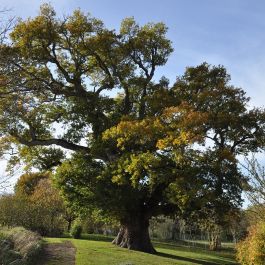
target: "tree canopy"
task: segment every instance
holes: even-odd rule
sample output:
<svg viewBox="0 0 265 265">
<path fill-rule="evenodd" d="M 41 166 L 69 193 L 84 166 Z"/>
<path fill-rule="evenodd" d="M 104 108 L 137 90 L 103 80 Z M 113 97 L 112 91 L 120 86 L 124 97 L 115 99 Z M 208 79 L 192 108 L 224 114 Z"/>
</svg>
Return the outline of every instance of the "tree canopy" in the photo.
<svg viewBox="0 0 265 265">
<path fill-rule="evenodd" d="M 200 216 L 212 214 L 215 221 L 220 224 L 222 213 L 240 205 L 243 177 L 237 165 L 237 155 L 258 150 L 264 140 L 264 110 L 248 108 L 248 99 L 242 89 L 233 87 L 230 83 L 230 77 L 223 66 L 210 66 L 206 62 L 196 67 L 188 67 L 183 76 L 178 77 L 173 87 L 164 76 L 158 81 L 154 80 L 155 70 L 165 64 L 173 50 L 171 42 L 166 38 L 167 28 L 163 23 L 150 23 L 143 26 L 138 25 L 133 18 L 123 19 L 119 31 L 107 29 L 101 21 L 78 10 L 64 19 L 57 18 L 55 12 L 48 4 L 41 7 L 39 16 L 18 23 L 10 35 L 11 40 L 0 46 L 0 78 L 0 125 L 2 154 L 8 148 L 15 148 L 17 155 L 11 159 L 11 163 L 25 162 L 29 169 L 33 167 L 45 170 L 55 169 L 54 178 L 67 200 L 79 207 L 96 207 L 120 221 L 121 229 L 114 242 L 123 247 L 154 253 L 148 234 L 149 218 L 160 214 L 189 213 L 195 211 Z"/>
</svg>

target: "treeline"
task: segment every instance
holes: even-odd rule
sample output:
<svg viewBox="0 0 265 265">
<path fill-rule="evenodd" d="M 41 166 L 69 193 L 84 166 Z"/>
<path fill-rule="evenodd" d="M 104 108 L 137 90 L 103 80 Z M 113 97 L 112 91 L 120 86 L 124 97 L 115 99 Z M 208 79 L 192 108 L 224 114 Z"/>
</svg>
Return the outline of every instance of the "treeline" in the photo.
<svg viewBox="0 0 265 265">
<path fill-rule="evenodd" d="M 22 175 L 15 186 L 15 194 L 3 195 L 0 201 L 0 221 L 3 226 L 22 226 L 33 231 L 36 231 L 42 235 L 60 235 L 64 230 L 67 223 L 71 222 L 71 218 L 64 204 L 62 199 L 59 195 L 57 190 L 52 185 L 48 174 L 36 173 Z"/>
<path fill-rule="evenodd" d="M 150 225 L 150 236 L 154 239 L 164 240 L 183 241 L 194 243 L 198 241 L 203 241 L 204 246 L 207 242 L 211 242 L 211 238 L 217 233 L 219 237 L 221 242 L 230 242 L 237 243 L 246 236 L 249 224 L 249 219 L 250 217 L 247 211 L 240 211 L 238 216 L 240 219 L 236 220 L 231 218 L 224 226 L 220 226 L 215 228 L 205 226 L 204 223 L 197 220 L 192 221 L 177 217 L 175 218 L 170 218 L 162 216 L 152 219 Z M 201 243 L 197 244 L 200 245 Z"/>
<path fill-rule="evenodd" d="M 83 231 L 87 233 L 108 234 L 117 233 L 118 227 L 118 223 L 110 218 L 102 216 L 99 210 L 81 211 L 72 209 L 66 205 L 59 192 L 53 184 L 49 173 L 26 173 L 21 176 L 15 186 L 14 193 L 0 196 L 0 225 L 4 226 L 13 227 L 21 226 L 45 236 L 59 236 L 66 232 L 70 232 L 73 225 L 81 225 Z"/>
<path fill-rule="evenodd" d="M 118 221 L 106 216 L 99 210 L 93 209 L 88 210 L 73 208 L 65 204 L 63 197 L 61 197 L 58 190 L 53 184 L 50 173 L 28 173 L 22 175 L 15 186 L 15 190 L 14 194 L 3 195 L 0 199 L 0 225 L 12 227 L 22 226 L 33 231 L 35 231 L 44 236 L 59 236 L 66 232 L 71 232 L 71 228 L 81 227 L 81 231 L 85 233 L 90 233 L 110 235 L 116 235 L 119 229 L 119 225 Z M 153 239 L 166 240 L 197 240 L 210 241 L 214 234 L 217 234 L 221 241 L 237 242 L 246 235 L 251 216 L 246 212 L 238 212 L 227 216 L 226 225 L 220 226 L 212 226 L 210 218 L 208 221 L 181 217 L 177 216 L 169 218 L 170 217 L 161 216 L 151 219 L 150 224 L 150 235 Z"/>
</svg>

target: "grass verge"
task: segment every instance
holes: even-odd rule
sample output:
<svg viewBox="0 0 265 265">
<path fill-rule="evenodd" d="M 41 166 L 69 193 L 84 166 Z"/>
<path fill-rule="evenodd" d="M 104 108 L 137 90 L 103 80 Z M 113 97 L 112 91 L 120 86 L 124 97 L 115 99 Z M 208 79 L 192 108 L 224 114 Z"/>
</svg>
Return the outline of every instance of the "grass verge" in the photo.
<svg viewBox="0 0 265 265">
<path fill-rule="evenodd" d="M 42 247 L 42 241 L 41 237 L 37 234 L 33 232 L 27 230 L 23 228 L 17 228 L 7 229 L 1 228 L 0 231 L 1 235 L 0 240 L 0 256 L 1 264 L 6 265 L 12 264 L 13 265 L 35 265 L 37 259 L 40 254 Z"/>
</svg>

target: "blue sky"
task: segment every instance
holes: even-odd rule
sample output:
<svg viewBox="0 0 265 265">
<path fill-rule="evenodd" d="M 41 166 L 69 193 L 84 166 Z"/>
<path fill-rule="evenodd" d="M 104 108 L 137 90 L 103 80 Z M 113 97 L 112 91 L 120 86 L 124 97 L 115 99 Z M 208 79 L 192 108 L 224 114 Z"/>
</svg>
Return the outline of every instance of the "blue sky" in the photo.
<svg viewBox="0 0 265 265">
<path fill-rule="evenodd" d="M 133 15 L 140 24 L 163 21 L 169 27 L 168 37 L 173 43 L 174 51 L 165 67 L 159 69 L 158 76 L 164 75 L 174 82 L 177 75 L 183 74 L 186 66 L 195 66 L 205 61 L 211 64 L 222 64 L 227 68 L 232 78 L 231 83 L 244 89 L 251 98 L 251 105 L 260 107 L 265 106 L 265 21 L 265 0 L 259 0 L 162 0 L 89 0 L 50 0 L 59 16 L 70 14 L 74 9 L 79 8 L 85 12 L 89 12 L 94 16 L 103 20 L 107 27 L 118 29 L 122 19 Z M 38 14 L 40 4 L 46 1 L 32 0 L 0 0 L 0 8 L 12 8 L 11 14 L 22 18 L 33 17 Z"/>
<path fill-rule="evenodd" d="M 177 75 L 181 75 L 184 71 L 186 66 L 195 66 L 205 61 L 211 64 L 222 64 L 227 68 L 232 77 L 232 84 L 244 88 L 252 99 L 250 105 L 260 106 L 264 106 L 265 98 L 265 21 L 264 17 L 265 9 L 265 1 L 261 0 L 224 0 L 220 1 L 214 0 L 134 0 L 135 1 L 123 0 L 58 0 L 50 2 L 55 8 L 59 16 L 70 14 L 75 9 L 80 7 L 85 12 L 89 12 L 94 16 L 103 20 L 108 28 L 118 28 L 122 19 L 129 16 L 134 16 L 137 21 L 141 24 L 162 21 L 169 27 L 168 36 L 173 43 L 174 48 L 174 52 L 165 67 L 159 69 L 158 74 L 167 76 L 173 83 Z M 0 0 L 0 7 L 5 7 L 12 8 L 12 14 L 24 18 L 37 15 L 40 4 L 46 1 L 32 0 Z"/>
</svg>

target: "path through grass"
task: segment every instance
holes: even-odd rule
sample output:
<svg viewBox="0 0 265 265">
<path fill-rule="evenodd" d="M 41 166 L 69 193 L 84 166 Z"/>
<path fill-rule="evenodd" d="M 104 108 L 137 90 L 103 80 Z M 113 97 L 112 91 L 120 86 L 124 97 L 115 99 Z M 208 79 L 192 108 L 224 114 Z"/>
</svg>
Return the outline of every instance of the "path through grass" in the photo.
<svg viewBox="0 0 265 265">
<path fill-rule="evenodd" d="M 52 240 L 52 242 L 44 245 L 44 248 L 42 252 L 42 255 L 40 256 L 38 265 L 75 265 L 75 254 L 76 250 L 74 246 L 71 241 L 67 240 L 61 242 L 61 240 Z M 48 242 L 50 241 L 49 239 Z M 59 242 L 54 242 L 57 241 Z"/>
</svg>

